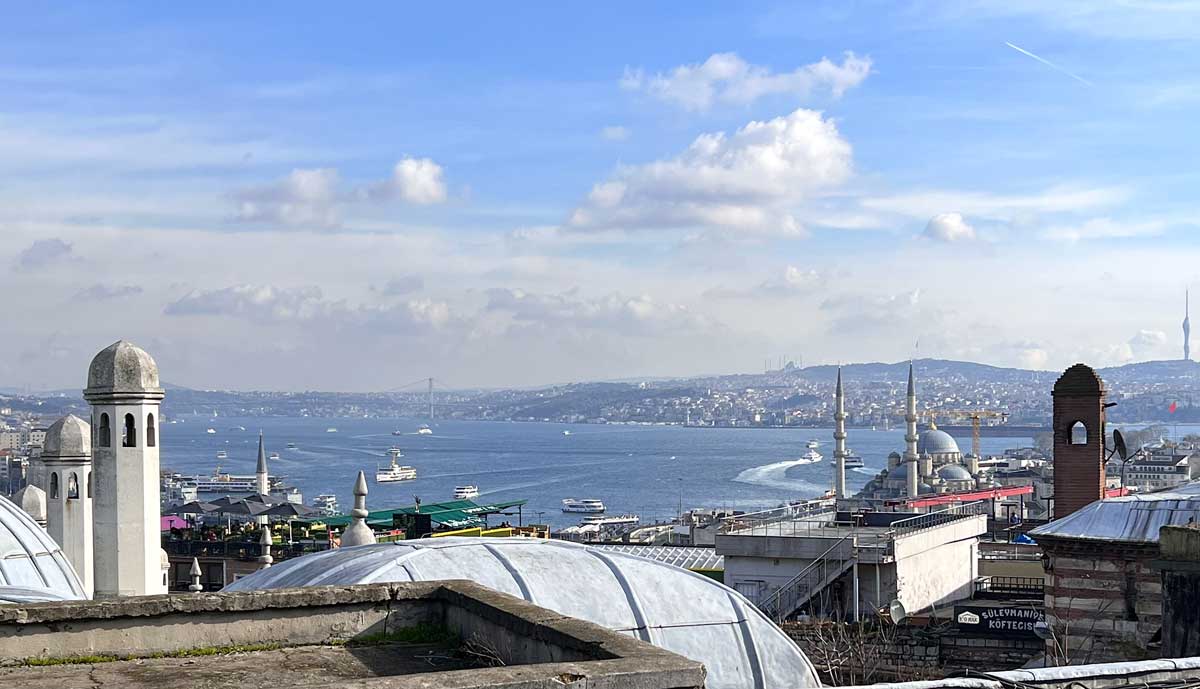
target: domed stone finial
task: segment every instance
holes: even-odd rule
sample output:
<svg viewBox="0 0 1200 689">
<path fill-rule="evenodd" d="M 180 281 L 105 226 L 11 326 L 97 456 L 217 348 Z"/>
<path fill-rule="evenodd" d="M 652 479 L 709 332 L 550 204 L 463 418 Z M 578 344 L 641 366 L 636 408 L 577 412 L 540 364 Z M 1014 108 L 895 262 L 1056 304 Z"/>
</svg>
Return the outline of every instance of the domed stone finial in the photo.
<svg viewBox="0 0 1200 689">
<path fill-rule="evenodd" d="M 33 484 L 28 484 L 12 495 L 12 501 L 40 525 L 45 526 L 47 522 L 47 496 L 44 490 Z"/>
<path fill-rule="evenodd" d="M 43 446 L 42 458 L 91 458 L 91 433 L 90 424 L 73 414 L 68 414 L 55 422 L 47 429 Z"/>
<path fill-rule="evenodd" d="M 197 557 L 194 557 L 189 571 L 190 583 L 187 589 L 191 592 L 196 593 L 203 591 L 203 586 L 200 581 L 202 572 L 199 565 Z"/>
<path fill-rule="evenodd" d="M 271 554 L 271 548 L 273 541 L 269 527 L 263 527 L 261 531 L 259 542 L 261 549 L 261 555 L 256 559 L 262 565 L 260 569 L 269 568 L 273 562 L 273 558 Z"/>
<path fill-rule="evenodd" d="M 141 348 L 129 342 L 121 340 L 100 351 L 93 359 L 89 367 L 87 387 L 84 391 L 84 397 L 90 401 L 94 399 L 126 395 L 147 396 L 161 399 L 163 392 L 160 386 L 158 367 L 153 358 Z"/>
<path fill-rule="evenodd" d="M 376 540 L 373 532 L 365 521 L 369 513 L 366 508 L 367 485 L 364 471 L 359 471 L 353 490 L 354 498 L 354 507 L 351 512 L 352 519 L 350 524 L 342 535 L 341 542 L 341 547 L 348 547 L 360 545 L 375 544 Z"/>
</svg>

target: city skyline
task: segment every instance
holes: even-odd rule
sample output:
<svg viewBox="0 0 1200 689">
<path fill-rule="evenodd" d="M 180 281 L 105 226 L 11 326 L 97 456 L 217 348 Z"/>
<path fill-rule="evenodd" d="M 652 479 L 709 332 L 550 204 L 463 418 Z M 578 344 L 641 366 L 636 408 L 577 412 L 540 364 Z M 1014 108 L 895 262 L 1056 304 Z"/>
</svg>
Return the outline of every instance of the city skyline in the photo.
<svg viewBox="0 0 1200 689">
<path fill-rule="evenodd" d="M 1200 9 L 1190 6 L 1095 9 L 1085 4 L 981 3 L 960 11 L 917 4 L 846 9 L 839 5 L 677 8 L 636 6 L 487 8 L 469 20 L 427 8 L 377 6 L 352 17 L 332 10 L 261 5 L 222 19 L 186 7 L 14 8 L 0 48 L 6 103 L 0 110 L 0 259 L 15 283 L 0 353 L 0 385 L 73 389 L 81 360 L 120 337 L 160 352 L 170 382 L 197 388 L 292 390 L 385 390 L 430 375 L 454 387 L 520 387 L 559 382 L 755 372 L 781 352 L 823 364 L 929 357 L 1051 371 L 1083 360 L 1098 367 L 1181 356 L 1179 301 L 1197 277 L 1190 111 L 1200 90 L 1189 76 Z"/>
</svg>

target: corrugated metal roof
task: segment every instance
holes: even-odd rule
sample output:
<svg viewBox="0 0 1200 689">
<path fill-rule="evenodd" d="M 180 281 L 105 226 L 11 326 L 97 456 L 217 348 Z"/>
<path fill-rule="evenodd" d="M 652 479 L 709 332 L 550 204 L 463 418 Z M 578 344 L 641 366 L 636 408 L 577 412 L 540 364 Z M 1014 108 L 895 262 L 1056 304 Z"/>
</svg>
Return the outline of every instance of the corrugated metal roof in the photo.
<svg viewBox="0 0 1200 689">
<path fill-rule="evenodd" d="M 589 547 L 609 552 L 615 552 L 643 557 L 690 570 L 724 571 L 724 557 L 718 554 L 714 548 L 677 546 L 656 546 L 633 544 L 596 544 Z"/>
<path fill-rule="evenodd" d="M 478 504 L 469 500 L 460 500 L 440 503 L 427 503 L 421 505 L 420 512 L 431 516 L 432 521 L 453 529 L 478 527 L 484 525 L 483 515 L 497 513 L 508 509 L 526 504 L 527 500 L 520 500 L 496 503 Z M 412 514 L 417 512 L 416 506 L 373 511 L 369 512 L 366 520 L 369 525 L 390 526 L 393 522 L 393 514 Z M 295 521 L 314 523 L 318 522 L 333 526 L 346 526 L 351 518 L 348 514 L 329 517 L 317 517 Z"/>
<path fill-rule="evenodd" d="M 569 616 L 588 620 L 706 664 L 708 689 L 801 689 L 820 686 L 815 670 L 798 646 L 739 593 L 705 576 L 653 560 L 567 542 L 543 539 L 449 537 L 360 546 L 316 553 L 289 560 L 235 581 L 226 591 L 245 591 L 299 586 L 467 579 Z"/>
<path fill-rule="evenodd" d="M 80 580 L 58 545 L 32 518 L 8 499 L 0 496 L 0 601 L 15 602 L 30 602 L 49 599 L 81 600 L 87 597 Z"/>
<path fill-rule="evenodd" d="M 1160 527 L 1167 525 L 1181 525 L 1193 520 L 1200 521 L 1200 481 L 1194 481 L 1167 490 L 1150 493 L 1140 493 L 1096 501 L 1067 516 L 1031 530 L 1030 536 L 1036 539 L 1040 536 L 1079 539 L 1151 543 L 1158 542 Z"/>
</svg>

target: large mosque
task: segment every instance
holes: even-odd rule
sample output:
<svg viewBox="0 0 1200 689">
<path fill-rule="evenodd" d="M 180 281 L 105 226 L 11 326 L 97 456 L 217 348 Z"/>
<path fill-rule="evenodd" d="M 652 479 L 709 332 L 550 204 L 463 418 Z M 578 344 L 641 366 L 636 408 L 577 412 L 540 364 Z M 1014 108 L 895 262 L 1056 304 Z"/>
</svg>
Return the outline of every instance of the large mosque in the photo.
<svg viewBox="0 0 1200 689">
<path fill-rule="evenodd" d="M 889 455 L 887 467 L 863 487 L 858 497 L 873 499 L 909 499 L 927 495 L 986 489 L 996 487 L 989 473 L 980 469 L 980 457 L 970 454 L 963 454 L 954 438 L 933 423 L 923 432 L 918 433 L 915 375 L 910 362 L 907 385 L 905 414 L 906 428 L 904 453 L 893 452 Z M 839 410 L 844 402 L 839 400 Z M 842 395 L 839 384 L 838 395 Z"/>
</svg>

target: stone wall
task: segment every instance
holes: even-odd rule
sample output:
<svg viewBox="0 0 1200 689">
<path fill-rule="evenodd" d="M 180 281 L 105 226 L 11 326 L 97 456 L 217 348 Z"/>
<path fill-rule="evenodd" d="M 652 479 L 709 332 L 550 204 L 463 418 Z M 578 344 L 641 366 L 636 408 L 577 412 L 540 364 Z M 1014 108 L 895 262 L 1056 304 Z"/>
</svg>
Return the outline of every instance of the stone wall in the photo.
<svg viewBox="0 0 1200 689">
<path fill-rule="evenodd" d="M 1160 560 L 1154 563 L 1155 568 L 1161 569 L 1163 609 L 1163 634 L 1161 656 L 1166 657 L 1183 657 L 1200 655 L 1200 529 L 1186 526 L 1165 526 L 1160 529 Z"/>
</svg>

